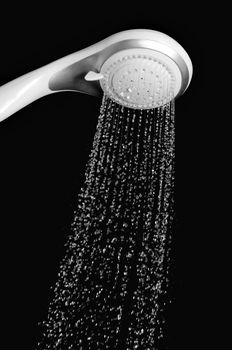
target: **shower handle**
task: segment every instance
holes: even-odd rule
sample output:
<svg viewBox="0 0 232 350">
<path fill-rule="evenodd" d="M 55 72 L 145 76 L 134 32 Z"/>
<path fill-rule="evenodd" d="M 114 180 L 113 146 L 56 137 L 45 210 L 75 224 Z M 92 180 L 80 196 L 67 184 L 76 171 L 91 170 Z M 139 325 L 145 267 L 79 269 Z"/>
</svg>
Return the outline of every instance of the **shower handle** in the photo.
<svg viewBox="0 0 232 350">
<path fill-rule="evenodd" d="M 99 51 L 104 48 L 103 41 L 99 43 L 64 57 L 35 70 L 30 72 L 11 81 L 0 87 L 0 122 L 34 101 L 42 97 L 56 92 L 67 91 L 76 91 L 98 96 L 99 92 L 98 86 L 93 84 L 102 77 L 97 75 L 98 73 L 93 59 L 89 64 L 89 57 L 93 57 Z M 62 88 L 56 88 L 55 84 L 51 82 L 55 81 L 58 87 L 60 78 L 62 81 Z M 70 81 L 70 70 L 71 72 L 71 78 L 76 80 L 74 85 Z M 93 76 L 95 72 L 97 76 Z M 90 73 L 91 70 L 95 71 Z"/>
<path fill-rule="evenodd" d="M 49 79 L 48 70 L 44 67 L 28 73 L 0 87 L 0 121 L 1 121 L 8 117 L 27 105 L 40 98 L 51 93 L 56 92 L 49 89 L 48 84 Z"/>
</svg>

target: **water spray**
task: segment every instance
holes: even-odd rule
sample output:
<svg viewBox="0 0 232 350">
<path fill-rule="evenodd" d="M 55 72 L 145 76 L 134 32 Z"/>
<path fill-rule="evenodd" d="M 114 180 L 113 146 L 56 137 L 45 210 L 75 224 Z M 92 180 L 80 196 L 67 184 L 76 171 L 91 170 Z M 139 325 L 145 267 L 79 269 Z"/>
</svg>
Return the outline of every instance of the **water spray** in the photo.
<svg viewBox="0 0 232 350">
<path fill-rule="evenodd" d="M 0 120 L 5 119 L 38 98 L 52 93 L 66 91 L 76 91 L 95 96 L 102 96 L 102 102 L 91 153 L 86 168 L 84 184 L 79 194 L 73 221 L 66 244 L 66 252 L 61 262 L 57 281 L 53 289 L 53 296 L 50 303 L 46 320 L 41 322 L 41 337 L 35 350 L 110 350 L 114 349 L 153 350 L 166 349 L 166 313 L 169 300 L 168 290 L 170 281 L 170 252 L 174 212 L 175 105 L 175 99 L 184 93 L 189 85 L 192 75 L 192 63 L 187 53 L 175 40 L 164 34 L 156 31 L 140 29 L 121 32 L 83 50 L 65 57 L 50 64 L 16 79 L 0 88 Z"/>
</svg>

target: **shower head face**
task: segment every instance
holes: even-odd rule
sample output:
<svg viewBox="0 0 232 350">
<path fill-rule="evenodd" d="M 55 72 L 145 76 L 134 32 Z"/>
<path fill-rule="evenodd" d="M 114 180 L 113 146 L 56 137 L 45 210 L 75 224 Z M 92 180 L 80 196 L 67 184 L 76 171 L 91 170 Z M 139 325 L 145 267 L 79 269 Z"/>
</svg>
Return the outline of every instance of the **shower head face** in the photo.
<svg viewBox="0 0 232 350">
<path fill-rule="evenodd" d="M 136 109 L 149 109 L 158 107 L 167 103 L 175 97 L 180 90 L 182 78 L 180 70 L 174 61 L 166 55 L 150 49 L 137 48 L 119 51 L 106 60 L 102 66 L 100 71 L 104 78 L 100 82 L 102 89 L 111 99 L 124 106 Z"/>
</svg>

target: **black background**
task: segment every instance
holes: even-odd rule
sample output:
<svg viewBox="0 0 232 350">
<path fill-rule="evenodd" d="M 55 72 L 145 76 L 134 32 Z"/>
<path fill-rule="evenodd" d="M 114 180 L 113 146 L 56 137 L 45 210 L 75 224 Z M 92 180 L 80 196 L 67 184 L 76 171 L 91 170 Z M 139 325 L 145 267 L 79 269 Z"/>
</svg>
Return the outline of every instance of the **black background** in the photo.
<svg viewBox="0 0 232 350">
<path fill-rule="evenodd" d="M 204 222 L 206 215 L 206 204 L 211 143 L 207 137 L 208 117 L 203 102 L 205 95 L 205 55 L 204 40 L 207 23 L 191 4 L 178 8 L 167 4 L 159 8 L 154 2 L 138 3 L 134 2 L 121 4 L 113 2 L 81 5 L 62 2 L 51 9 L 39 2 L 26 6 L 10 5 L 2 11 L 1 28 L 0 85 L 64 56 L 93 44 L 119 31 L 136 28 L 145 28 L 161 31 L 176 39 L 186 50 L 192 59 L 194 71 L 192 81 L 186 93 L 176 101 L 176 201 L 177 223 L 173 239 L 174 271 L 175 281 L 174 300 L 170 317 L 170 349 L 189 349 L 201 344 L 205 335 L 205 326 L 207 317 L 206 304 L 209 297 L 205 290 L 209 273 L 209 265 L 206 244 L 208 233 Z M 64 252 L 64 246 L 72 220 L 77 196 L 84 179 L 85 166 L 91 148 L 101 101 L 97 98 L 73 92 L 62 92 L 45 97 L 29 105 L 0 124 L 1 180 L 1 274 L 1 283 L 4 296 L 1 300 L 3 308 L 4 333 L 8 339 L 8 348 L 33 349 L 37 340 L 37 322 L 42 320 L 46 315 L 50 295 L 49 288 L 55 283 L 60 260 Z"/>
</svg>

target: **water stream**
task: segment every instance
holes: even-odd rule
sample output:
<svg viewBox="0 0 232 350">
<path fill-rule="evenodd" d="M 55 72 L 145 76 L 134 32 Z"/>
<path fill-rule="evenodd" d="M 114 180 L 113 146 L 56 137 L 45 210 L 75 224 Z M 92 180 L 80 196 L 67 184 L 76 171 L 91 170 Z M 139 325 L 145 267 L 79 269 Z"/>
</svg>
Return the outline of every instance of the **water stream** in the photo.
<svg viewBox="0 0 232 350">
<path fill-rule="evenodd" d="M 175 137 L 174 118 L 174 100 L 162 107 L 150 110 L 136 110 L 122 107 L 104 95 L 92 149 L 86 169 L 84 185 L 80 192 L 74 218 L 66 245 L 66 253 L 61 263 L 59 272 L 52 299 L 49 306 L 47 319 L 42 322 L 42 336 L 36 350 L 104 350 L 108 349 L 129 350 L 160 350 L 165 336 L 164 328 L 165 320 L 165 308 L 168 301 L 168 295 L 171 234 L 172 236 Z"/>
</svg>

